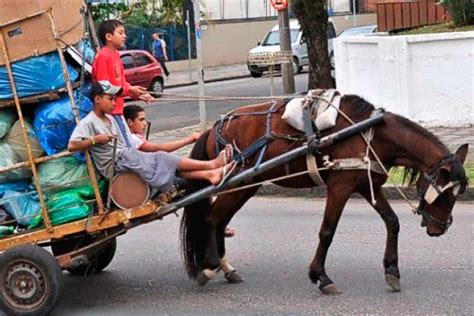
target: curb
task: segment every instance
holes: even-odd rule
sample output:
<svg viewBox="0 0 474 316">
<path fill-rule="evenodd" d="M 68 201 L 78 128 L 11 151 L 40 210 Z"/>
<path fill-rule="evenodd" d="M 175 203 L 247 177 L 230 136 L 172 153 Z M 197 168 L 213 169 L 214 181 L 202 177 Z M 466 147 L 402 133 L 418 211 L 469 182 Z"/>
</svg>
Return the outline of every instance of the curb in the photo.
<svg viewBox="0 0 474 316">
<path fill-rule="evenodd" d="M 317 187 L 302 189 L 294 189 L 281 187 L 273 184 L 264 185 L 258 190 L 257 195 L 260 196 L 274 196 L 287 197 L 310 198 L 326 198 L 326 187 Z M 388 200 L 403 200 L 396 188 L 391 186 L 383 187 L 383 191 Z M 467 188 L 463 195 L 459 195 L 457 199 L 459 201 L 474 201 L 474 188 Z M 402 192 L 411 200 L 418 200 L 416 189 L 413 187 L 403 187 Z M 352 198 L 364 199 L 358 193 L 354 193 L 351 197 Z"/>
<path fill-rule="evenodd" d="M 227 77 L 223 77 L 205 80 L 204 83 L 211 83 L 225 81 L 239 79 L 245 78 L 249 78 L 252 76 L 249 74 L 243 74 L 241 75 L 236 75 Z M 179 83 L 168 85 L 165 84 L 164 88 L 175 88 L 189 86 L 198 84 L 197 80 L 193 80 L 195 81 L 191 81 L 180 83 Z"/>
</svg>

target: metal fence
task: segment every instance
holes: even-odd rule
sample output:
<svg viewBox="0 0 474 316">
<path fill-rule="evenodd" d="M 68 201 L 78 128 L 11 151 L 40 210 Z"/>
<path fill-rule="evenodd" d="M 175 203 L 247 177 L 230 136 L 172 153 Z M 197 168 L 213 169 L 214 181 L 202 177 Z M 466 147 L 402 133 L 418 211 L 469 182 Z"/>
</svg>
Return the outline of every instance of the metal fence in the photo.
<svg viewBox="0 0 474 316">
<path fill-rule="evenodd" d="M 170 61 L 183 60 L 188 59 L 188 32 L 186 26 L 171 26 L 163 28 L 151 28 L 139 27 L 131 25 L 126 25 L 127 35 L 128 37 L 126 45 L 126 49 L 139 49 L 149 51 L 151 54 L 153 43 L 152 34 L 156 32 L 162 34 L 161 38 L 166 42 L 167 46 L 168 57 Z M 190 30 L 191 48 L 191 58 L 196 58 L 196 53 L 194 35 L 193 29 Z"/>
</svg>

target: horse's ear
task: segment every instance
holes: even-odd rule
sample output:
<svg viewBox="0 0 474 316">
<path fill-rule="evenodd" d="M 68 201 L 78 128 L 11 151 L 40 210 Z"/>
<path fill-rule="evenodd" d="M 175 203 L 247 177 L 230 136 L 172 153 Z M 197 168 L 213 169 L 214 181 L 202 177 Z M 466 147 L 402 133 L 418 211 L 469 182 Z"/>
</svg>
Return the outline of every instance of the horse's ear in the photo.
<svg viewBox="0 0 474 316">
<path fill-rule="evenodd" d="M 468 145 L 467 143 L 462 145 L 456 150 L 456 153 L 455 153 L 463 165 L 467 156 L 468 150 Z"/>
</svg>

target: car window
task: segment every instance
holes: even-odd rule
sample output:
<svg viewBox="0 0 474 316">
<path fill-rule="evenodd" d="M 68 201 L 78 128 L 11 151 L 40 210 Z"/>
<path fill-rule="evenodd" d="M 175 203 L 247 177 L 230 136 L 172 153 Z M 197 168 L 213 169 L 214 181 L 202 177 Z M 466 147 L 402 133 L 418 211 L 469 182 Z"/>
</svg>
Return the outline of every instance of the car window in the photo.
<svg viewBox="0 0 474 316">
<path fill-rule="evenodd" d="M 279 31 L 270 31 L 265 38 L 262 43 L 262 46 L 280 45 L 280 36 Z M 291 29 L 290 31 L 291 41 L 292 43 L 296 42 L 299 34 L 299 30 L 297 29 Z"/>
<path fill-rule="evenodd" d="M 123 65 L 125 69 L 129 69 L 134 67 L 133 60 L 133 59 L 131 55 L 122 55 L 121 58 Z"/>
<path fill-rule="evenodd" d="M 328 39 L 332 39 L 332 38 L 336 37 L 336 33 L 334 27 L 332 23 L 328 23 L 327 32 L 327 37 Z"/>
<path fill-rule="evenodd" d="M 135 59 L 135 63 L 137 67 L 144 66 L 150 64 L 152 62 L 146 55 L 137 53 L 134 57 Z"/>
</svg>

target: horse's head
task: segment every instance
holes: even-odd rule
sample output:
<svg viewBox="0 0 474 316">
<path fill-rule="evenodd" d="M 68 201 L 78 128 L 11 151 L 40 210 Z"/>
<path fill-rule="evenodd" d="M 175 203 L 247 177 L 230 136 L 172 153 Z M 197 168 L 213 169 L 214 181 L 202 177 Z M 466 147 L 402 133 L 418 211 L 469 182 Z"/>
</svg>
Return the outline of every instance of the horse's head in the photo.
<svg viewBox="0 0 474 316">
<path fill-rule="evenodd" d="M 463 193 L 467 186 L 468 182 L 463 165 L 467 155 L 468 149 L 468 144 L 463 144 L 454 154 L 444 158 L 434 167 L 427 173 L 423 173 L 418 179 L 416 184 L 418 193 L 421 198 L 418 208 L 418 214 L 422 215 L 422 219 L 421 226 L 426 228 L 428 236 L 439 236 L 445 233 L 452 223 L 452 210 L 458 195 Z"/>
</svg>

